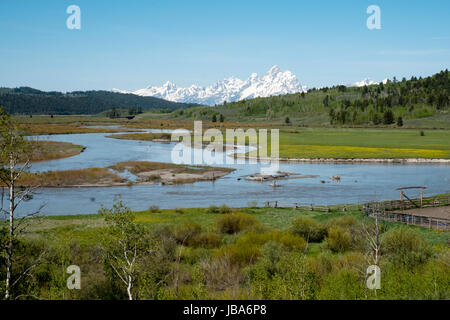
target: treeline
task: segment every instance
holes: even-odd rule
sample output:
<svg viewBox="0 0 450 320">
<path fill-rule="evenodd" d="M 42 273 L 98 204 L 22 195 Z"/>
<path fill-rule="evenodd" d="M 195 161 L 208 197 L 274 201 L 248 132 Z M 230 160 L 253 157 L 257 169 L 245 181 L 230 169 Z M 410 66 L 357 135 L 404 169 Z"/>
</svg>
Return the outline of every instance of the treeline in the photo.
<svg viewBox="0 0 450 320">
<path fill-rule="evenodd" d="M 143 113 L 143 112 L 142 108 L 138 107 L 140 108 L 131 108 L 123 110 L 114 108 L 105 112 L 105 115 L 110 118 L 112 119 L 124 117 L 130 117 L 138 115 Z"/>
<path fill-rule="evenodd" d="M 323 105 L 329 108 L 330 124 L 360 124 L 371 123 L 375 125 L 381 124 L 388 125 L 395 123 L 399 126 L 403 126 L 403 118 L 422 118 L 431 116 L 437 111 L 448 110 L 450 105 L 450 81 L 448 69 L 433 76 L 422 79 L 423 78 L 412 77 L 409 81 L 404 78 L 400 81 L 395 78 L 385 84 L 381 83 L 377 85 L 365 86 L 359 89 L 360 93 L 360 97 L 352 100 L 347 98 L 341 99 L 337 99 L 330 95 L 326 95 L 323 101 Z M 324 88 L 320 90 L 326 93 L 329 88 Z"/>
<path fill-rule="evenodd" d="M 12 114 L 21 114 L 25 115 L 40 114 L 70 115 L 73 114 L 95 114 L 115 108 L 118 109 L 127 109 L 144 111 L 157 109 L 172 110 L 193 106 L 190 104 L 176 103 L 153 97 L 144 97 L 131 94 L 125 94 L 107 91 L 76 91 L 67 93 L 55 92 L 46 92 L 27 87 L 19 88 L 0 88 L 0 105 L 4 107 L 6 111 Z"/>
</svg>

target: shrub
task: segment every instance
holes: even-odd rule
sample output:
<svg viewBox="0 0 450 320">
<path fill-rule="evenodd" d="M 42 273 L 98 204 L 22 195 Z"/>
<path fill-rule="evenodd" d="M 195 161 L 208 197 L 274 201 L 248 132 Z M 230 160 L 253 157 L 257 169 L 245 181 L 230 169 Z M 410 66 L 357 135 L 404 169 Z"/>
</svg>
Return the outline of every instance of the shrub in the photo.
<svg viewBox="0 0 450 320">
<path fill-rule="evenodd" d="M 160 210 L 159 206 L 155 205 L 153 205 L 149 207 L 149 212 L 154 213 L 159 213 L 160 211 Z"/>
<path fill-rule="evenodd" d="M 201 268 L 203 272 L 205 283 L 207 288 L 211 290 L 224 290 L 231 287 L 239 287 L 244 280 L 241 270 L 238 265 L 232 263 L 230 259 L 222 256 L 214 259 L 211 261 L 205 261 L 201 264 Z"/>
<path fill-rule="evenodd" d="M 207 249 L 190 247 L 178 246 L 176 252 L 176 259 L 180 259 L 180 261 L 184 264 L 194 265 L 206 258 L 208 255 Z"/>
<path fill-rule="evenodd" d="M 288 234 L 284 234 L 278 239 L 278 243 L 279 242 L 288 248 L 292 250 L 299 251 L 304 251 L 306 247 L 306 243 L 305 239 L 299 236 L 294 235 L 290 234 L 286 233 Z"/>
<path fill-rule="evenodd" d="M 216 248 L 220 246 L 222 242 L 222 238 L 220 235 L 213 233 L 203 233 L 205 234 L 200 234 L 193 237 L 189 240 L 189 245 L 195 247 L 201 247 L 209 249 Z"/>
<path fill-rule="evenodd" d="M 218 230 L 222 233 L 233 234 L 241 232 L 239 231 L 247 230 L 259 224 L 258 220 L 250 215 L 243 213 L 233 213 L 222 216 L 218 218 L 217 223 Z"/>
<path fill-rule="evenodd" d="M 338 226 L 344 229 L 349 230 L 352 228 L 356 226 L 357 222 L 354 216 L 349 215 L 341 217 L 332 219 L 329 223 L 329 227 L 334 226 Z"/>
<path fill-rule="evenodd" d="M 175 212 L 179 214 L 184 214 L 185 212 L 186 211 L 182 208 L 177 208 L 176 207 Z"/>
<path fill-rule="evenodd" d="M 306 241 L 311 242 L 319 242 L 323 240 L 326 235 L 327 231 L 326 227 L 319 222 L 311 218 L 307 217 L 302 217 L 293 221 L 290 231 L 294 234 L 303 237 Z"/>
<path fill-rule="evenodd" d="M 223 205 L 219 207 L 214 205 L 210 206 L 207 210 L 208 213 L 219 213 L 224 214 L 232 212 L 231 208 L 224 204 L 225 205 Z"/>
<path fill-rule="evenodd" d="M 231 208 L 230 208 L 226 205 L 225 204 L 220 207 L 219 208 L 219 213 L 223 214 L 230 213 L 232 212 Z"/>
<path fill-rule="evenodd" d="M 327 276 L 325 280 L 322 285 L 321 290 L 319 297 L 321 299 L 344 300 L 352 300 L 357 299 L 364 296 L 364 282 L 359 273 L 355 270 L 347 268 L 340 269 L 342 270 L 334 272 Z"/>
<path fill-rule="evenodd" d="M 334 227 L 340 227 L 344 231 L 350 236 L 350 248 L 356 250 L 365 250 L 367 247 L 367 240 L 365 237 L 365 233 L 361 226 L 358 222 L 354 216 L 349 215 L 338 218 L 332 219 L 328 224 L 328 230 Z M 379 226 L 382 228 L 382 225 Z"/>
<path fill-rule="evenodd" d="M 214 205 L 211 205 L 207 210 L 208 213 L 219 213 L 219 207 Z"/>
<path fill-rule="evenodd" d="M 255 244 L 249 243 L 243 243 L 237 244 L 224 246 L 220 248 L 216 253 L 216 258 L 224 258 L 229 259 L 230 263 L 234 265 L 243 266 L 250 264 L 255 262 L 260 255 L 260 247 Z"/>
<path fill-rule="evenodd" d="M 331 227 L 328 232 L 328 236 L 325 240 L 326 249 L 327 248 L 333 252 L 343 252 L 350 249 L 352 244 L 352 238 L 350 232 L 345 230 L 341 227 L 336 225 Z"/>
<path fill-rule="evenodd" d="M 187 244 L 191 239 L 201 233 L 201 226 L 198 224 L 194 222 L 188 222 L 184 224 L 176 227 L 175 226 L 174 232 L 174 236 L 177 242 L 181 244 Z"/>
<path fill-rule="evenodd" d="M 319 287 L 319 279 L 314 273 L 307 270 L 305 255 L 298 252 L 289 252 L 281 251 L 283 246 L 274 242 L 270 242 L 264 245 L 261 258 L 252 266 L 247 268 L 252 295 L 251 299 L 276 300 L 295 300 L 316 299 L 317 294 Z"/>
<path fill-rule="evenodd" d="M 359 270 L 363 275 L 366 271 L 367 265 L 367 256 L 363 253 L 355 251 L 350 251 L 344 254 L 333 257 L 331 262 L 333 271 L 337 271 L 346 268 L 354 270 Z"/>
<path fill-rule="evenodd" d="M 394 264 L 401 264 L 409 267 L 413 267 L 427 261 L 431 255 L 431 249 L 423 237 L 420 233 L 407 227 L 399 227 L 391 230 L 384 234 L 381 245 L 382 253 L 392 260 Z"/>
<path fill-rule="evenodd" d="M 322 278 L 329 274 L 332 271 L 334 262 L 333 255 L 328 251 L 322 251 L 316 256 L 312 257 L 308 257 L 306 261 L 307 269 L 314 273 Z"/>
<path fill-rule="evenodd" d="M 274 231 L 270 232 L 262 233 L 259 234 L 252 232 L 246 234 L 237 239 L 236 244 L 239 245 L 252 244 L 256 245 L 261 246 L 269 242 L 275 242 L 283 245 L 290 250 L 294 250 L 303 251 L 306 246 L 306 241 L 302 237 L 295 235 L 278 231 Z"/>
</svg>

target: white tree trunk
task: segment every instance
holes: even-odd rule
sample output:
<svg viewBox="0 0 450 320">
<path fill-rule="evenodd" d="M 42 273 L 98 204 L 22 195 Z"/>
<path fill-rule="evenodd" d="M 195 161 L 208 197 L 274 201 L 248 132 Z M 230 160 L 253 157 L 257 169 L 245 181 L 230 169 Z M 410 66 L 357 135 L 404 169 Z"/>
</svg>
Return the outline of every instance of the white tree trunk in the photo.
<svg viewBox="0 0 450 320">
<path fill-rule="evenodd" d="M 10 206 L 9 211 L 9 236 L 7 244 L 7 270 L 5 288 L 5 300 L 10 298 L 11 283 L 12 273 L 12 262 L 13 250 L 14 242 L 13 244 L 14 230 L 14 221 L 15 199 L 15 177 L 14 162 L 11 158 L 10 163 L 10 175 L 9 198 L 9 202 Z"/>
<path fill-rule="evenodd" d="M 129 274 L 128 278 L 128 282 L 127 291 L 129 299 L 129 300 L 133 300 L 132 291 L 132 278 Z"/>
</svg>

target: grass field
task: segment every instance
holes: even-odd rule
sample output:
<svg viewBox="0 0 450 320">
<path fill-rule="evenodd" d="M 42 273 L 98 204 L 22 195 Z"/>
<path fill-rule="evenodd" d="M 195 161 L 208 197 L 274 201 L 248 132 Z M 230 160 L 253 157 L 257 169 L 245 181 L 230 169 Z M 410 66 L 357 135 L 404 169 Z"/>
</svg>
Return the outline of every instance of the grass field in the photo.
<svg viewBox="0 0 450 320">
<path fill-rule="evenodd" d="M 102 216 L 95 214 L 84 215 L 44 217 L 32 223 L 30 229 L 32 237 L 43 237 L 55 243 L 67 244 L 75 240 L 93 244 L 97 239 L 98 232 L 106 225 Z M 357 205 L 349 205 L 347 213 L 336 209 L 330 212 L 312 211 L 305 209 L 279 208 L 243 208 L 229 209 L 235 212 L 242 212 L 250 215 L 257 219 L 267 230 L 274 230 L 287 231 L 295 219 L 301 217 L 309 217 L 321 222 L 325 222 L 335 218 L 351 216 L 362 222 L 365 218 Z M 215 213 L 206 208 L 180 208 L 178 209 L 162 209 L 155 212 L 148 210 L 135 213 L 135 221 L 148 226 L 159 226 L 164 225 L 176 227 L 191 222 L 199 224 L 204 232 L 216 232 L 217 218 L 223 216 L 223 213 Z M 443 230 L 439 231 L 413 226 L 407 227 L 417 230 L 434 245 L 438 246 L 447 245 L 449 233 Z M 404 224 L 393 222 L 381 222 L 389 227 L 401 226 Z M 226 235 L 225 242 L 233 242 L 238 235 Z"/>
<path fill-rule="evenodd" d="M 432 130 L 424 131 L 424 136 L 420 135 L 420 130 L 400 129 L 369 129 L 365 128 L 355 129 L 315 128 L 299 128 L 290 130 L 280 129 L 280 158 L 338 158 L 342 159 L 363 158 L 384 158 L 388 159 L 409 158 L 422 158 L 431 159 L 435 158 L 450 159 L 450 131 L 444 130 Z"/>
</svg>

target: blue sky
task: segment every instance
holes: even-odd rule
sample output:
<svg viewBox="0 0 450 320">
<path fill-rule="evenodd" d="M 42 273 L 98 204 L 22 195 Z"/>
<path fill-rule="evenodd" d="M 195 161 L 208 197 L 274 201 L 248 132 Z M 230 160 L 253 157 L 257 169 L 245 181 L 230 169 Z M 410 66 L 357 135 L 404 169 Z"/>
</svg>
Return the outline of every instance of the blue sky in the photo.
<svg viewBox="0 0 450 320">
<path fill-rule="evenodd" d="M 446 0 L 385 0 L 286 1 L 244 0 L 210 1 L 130 0 L 125 1 L 83 0 L 45 0 L 40 1 L 18 0 L 1 0 L 0 5 L 0 87 L 29 86 L 44 90 L 59 90 L 63 91 L 116 88 L 133 90 L 152 85 L 160 85 L 168 80 L 184 87 L 193 83 L 207 85 L 219 79 L 235 76 L 245 80 L 253 71 L 263 75 L 274 64 L 295 73 L 302 84 L 309 87 L 351 83 L 370 77 L 378 81 L 388 77 L 428 76 L 450 66 L 450 1 Z M 69 30 L 66 26 L 66 8 L 73 3 L 81 8 L 81 30 Z M 368 30 L 366 26 L 367 15 L 366 8 L 373 3 L 381 8 L 381 30 Z"/>
</svg>

